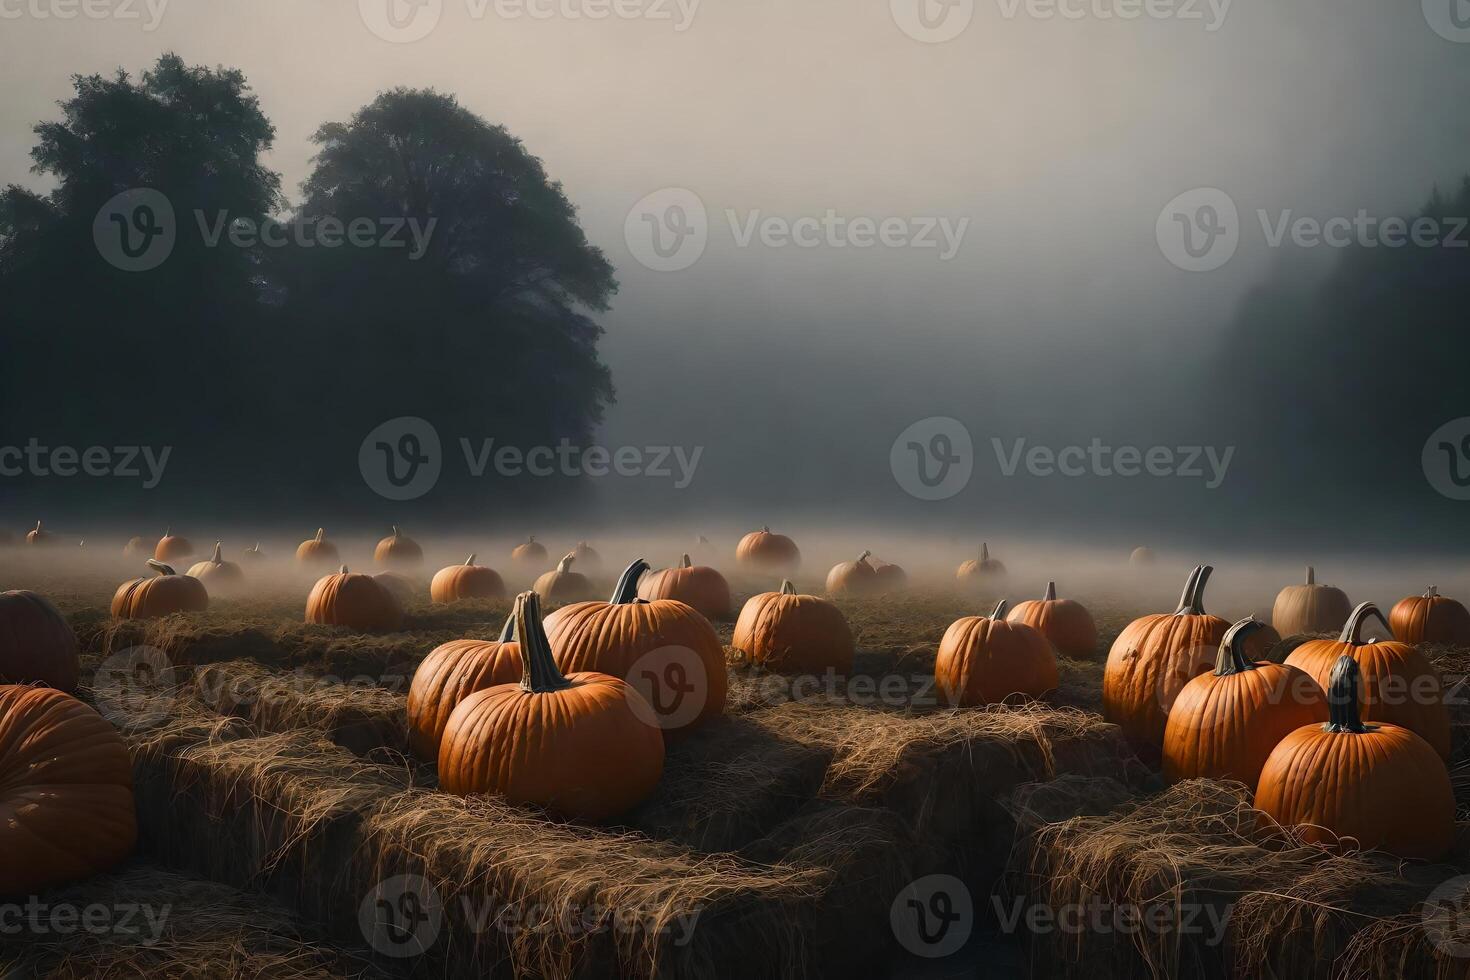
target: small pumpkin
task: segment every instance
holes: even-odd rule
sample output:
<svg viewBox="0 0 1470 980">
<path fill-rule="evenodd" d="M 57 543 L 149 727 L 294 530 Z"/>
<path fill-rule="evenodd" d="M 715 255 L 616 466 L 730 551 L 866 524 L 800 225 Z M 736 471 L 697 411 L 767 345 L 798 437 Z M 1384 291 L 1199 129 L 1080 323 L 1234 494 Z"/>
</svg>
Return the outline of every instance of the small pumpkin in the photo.
<svg viewBox="0 0 1470 980">
<path fill-rule="evenodd" d="M 1254 788 L 1269 754 L 1283 738 L 1301 726 L 1328 721 L 1325 693 L 1309 675 L 1289 665 L 1249 660 L 1244 641 L 1249 634 L 1264 628 L 1264 624 L 1250 617 L 1233 624 L 1221 640 L 1213 671 L 1197 675 L 1183 687 L 1169 712 L 1162 749 L 1162 772 L 1169 783 L 1197 777 L 1236 780 Z"/>
<path fill-rule="evenodd" d="M 42 521 L 38 520 L 34 528 L 26 534 L 26 541 L 27 545 L 38 546 L 47 546 L 55 543 L 54 535 L 50 532 L 43 529 Z"/>
<path fill-rule="evenodd" d="M 784 570 L 793 571 L 800 565 L 800 551 L 792 538 L 772 532 L 769 526 L 763 526 L 760 530 L 749 532 L 738 542 L 735 555 L 737 564 L 759 570 Z"/>
<path fill-rule="evenodd" d="M 789 674 L 821 674 L 831 671 L 838 675 L 848 675 L 852 669 L 855 646 L 850 626 L 838 606 L 821 597 L 798 594 L 789 580 L 783 580 L 779 591 L 762 593 L 751 597 L 742 608 L 734 630 L 732 645 L 746 654 L 752 662 L 773 671 Z"/>
<path fill-rule="evenodd" d="M 413 567 L 422 563 L 424 555 L 421 546 L 411 538 L 401 533 L 399 526 L 393 525 L 391 535 L 380 540 L 375 547 L 374 556 L 375 562 L 381 565 L 403 567 Z"/>
<path fill-rule="evenodd" d="M 185 537 L 172 535 L 171 528 L 166 528 L 164 535 L 157 542 L 153 556 L 158 561 L 167 563 L 178 559 L 194 555 L 194 548 L 191 542 Z"/>
<path fill-rule="evenodd" d="M 205 584 L 197 578 L 177 574 L 174 568 L 156 559 L 148 559 L 146 565 L 158 572 L 158 576 L 139 578 L 122 584 L 113 597 L 110 613 L 115 617 L 125 619 L 157 618 L 175 613 L 206 611 L 210 599 Z"/>
<path fill-rule="evenodd" d="M 1118 635 L 1109 652 L 1103 675 L 1102 693 L 1105 718 L 1120 726 L 1136 749 L 1153 758 L 1162 745 L 1168 713 L 1177 695 L 1194 676 L 1212 669 L 1218 647 L 1231 623 L 1205 612 L 1202 593 L 1213 570 L 1212 566 L 1196 566 L 1187 578 L 1177 610 L 1170 614 L 1153 614 L 1134 620 Z M 1266 654 L 1279 639 L 1274 629 L 1264 627 L 1249 634 L 1245 641 L 1249 660 L 1266 660 Z"/>
<path fill-rule="evenodd" d="M 586 540 L 578 542 L 570 553 L 574 559 L 578 568 L 583 570 L 590 574 L 595 574 L 601 571 L 603 567 L 603 561 L 601 556 Z"/>
<path fill-rule="evenodd" d="M 956 570 L 956 579 L 963 586 L 987 587 L 997 585 L 1005 579 L 1007 572 L 1003 563 L 990 557 L 987 543 L 982 542 L 979 558 L 963 561 Z"/>
<path fill-rule="evenodd" d="M 1295 648 L 1284 662 L 1306 672 L 1325 688 L 1340 656 L 1349 655 L 1357 662 L 1361 675 L 1354 685 L 1363 692 L 1362 716 L 1365 721 L 1389 723 L 1404 727 L 1424 738 L 1446 761 L 1451 755 L 1451 727 L 1440 674 L 1422 653 L 1410 645 L 1391 639 L 1368 643 L 1361 638 L 1363 625 L 1371 616 L 1388 625 L 1373 602 L 1363 602 L 1352 610 L 1337 639 L 1310 640 Z"/>
<path fill-rule="evenodd" d="M 504 598 L 506 594 L 505 585 L 500 575 L 493 569 L 475 564 L 476 555 L 472 553 L 463 564 L 448 566 L 436 573 L 430 584 L 430 598 L 433 603 L 448 603 L 464 599 L 488 598 L 493 599 Z"/>
<path fill-rule="evenodd" d="M 640 557 L 623 571 L 609 602 L 590 601 L 566 605 L 546 617 L 545 625 L 559 669 L 567 673 L 595 671 L 626 680 L 646 694 L 666 731 L 683 733 L 724 712 L 728 685 L 723 645 L 707 619 L 692 607 L 676 599 L 638 600 L 637 583 L 650 566 Z"/>
<path fill-rule="evenodd" d="M 624 812 L 648 798 L 662 776 L 665 744 L 660 729 L 650 721 L 652 709 L 626 681 L 604 673 L 585 671 L 565 675 L 558 669 L 540 615 L 539 597 L 532 591 L 517 596 L 514 615 L 524 669 L 520 684 L 500 684 L 470 694 L 454 709 L 444 727 L 437 763 L 441 788 L 453 794 L 499 794 L 512 802 L 538 805 L 560 815 L 589 820 L 601 820 Z"/>
<path fill-rule="evenodd" d="M 394 632 L 402 627 L 402 609 L 394 595 L 372 576 L 350 572 L 344 564 L 337 573 L 324 576 L 314 585 L 307 600 L 305 622 L 346 627 L 359 632 Z"/>
<path fill-rule="evenodd" d="M 419 589 L 413 580 L 407 576 L 393 571 L 383 571 L 374 573 L 373 577 L 398 600 L 401 606 L 406 604 L 413 599 Z"/>
<path fill-rule="evenodd" d="M 1391 723 L 1366 721 L 1360 714 L 1360 661 L 1345 653 L 1335 659 L 1329 676 L 1327 724 L 1308 724 L 1285 736 L 1266 759 L 1255 795 L 1255 806 L 1283 826 L 1292 826 L 1308 842 L 1335 844 L 1339 838 L 1350 838 L 1366 849 L 1380 849 L 1406 859 L 1439 860 L 1449 851 L 1455 839 L 1455 802 L 1448 770 L 1435 748 L 1411 730 Z"/>
<path fill-rule="evenodd" d="M 729 585 L 723 575 L 712 567 L 694 565 L 689 554 L 683 554 L 678 566 L 650 572 L 640 579 L 637 586 L 638 596 L 645 600 L 674 599 L 684 602 L 709 619 L 729 619 L 732 612 L 732 601 Z"/>
<path fill-rule="evenodd" d="M 1462 603 L 1441 595 L 1435 586 L 1430 586 L 1422 595 L 1406 597 L 1395 604 L 1390 613 L 1389 622 L 1393 634 L 1402 641 L 1413 644 L 1426 642 L 1470 647 L 1470 613 Z"/>
<path fill-rule="evenodd" d="M 123 550 L 124 558 L 145 559 L 153 555 L 155 546 L 140 536 L 134 536 L 128 541 Z"/>
<path fill-rule="evenodd" d="M 326 540 L 324 529 L 320 527 L 314 537 L 302 542 L 296 550 L 296 562 L 303 566 L 340 565 L 340 558 L 335 544 Z"/>
<path fill-rule="evenodd" d="M 515 619 L 513 615 L 506 620 L 498 640 L 459 639 L 442 644 L 428 654 L 415 671 L 407 698 L 408 735 L 410 747 L 418 757 L 430 761 L 437 760 L 444 729 L 453 710 L 467 697 L 477 691 L 503 684 L 515 683 L 523 673 L 519 646 L 515 641 Z"/>
<path fill-rule="evenodd" d="M 558 564 L 556 568 L 539 576 L 533 586 L 533 590 L 546 601 L 558 603 L 577 602 L 589 600 L 593 594 L 592 584 L 586 576 L 571 569 L 575 558 L 570 552 Z"/>
<path fill-rule="evenodd" d="M 137 831 L 131 760 L 120 734 L 92 708 L 63 691 L 7 684 L 0 687 L 0 855 L 0 896 L 23 896 L 105 872 L 126 858 L 135 846 Z"/>
<path fill-rule="evenodd" d="M 1304 584 L 1288 586 L 1282 589 L 1274 603 L 1271 620 L 1273 626 L 1281 636 L 1335 632 L 1341 629 L 1351 610 L 1351 605 L 1346 594 L 1341 589 L 1316 583 L 1314 566 L 1307 566 Z"/>
<path fill-rule="evenodd" d="M 1007 617 L 1008 621 L 1024 623 L 1041 633 L 1061 654 L 1074 658 L 1087 658 L 1095 654 L 1098 637 L 1097 629 L 1092 616 L 1085 606 L 1074 600 L 1057 598 L 1055 583 L 1049 581 L 1042 599 L 1024 601 L 1016 606 Z"/>
<path fill-rule="evenodd" d="M 1001 600 L 989 617 L 973 616 L 961 618 L 950 625 L 940 642 L 935 663 L 936 686 L 949 704 L 962 707 L 999 703 L 1014 695 L 1038 698 L 1057 687 L 1059 680 L 1057 667 L 1050 644 L 1042 634 L 1024 622 L 1008 620 L 1005 615 L 1008 602 Z"/>
<path fill-rule="evenodd" d="M 238 591 L 244 584 L 243 572 L 238 564 L 223 560 L 221 543 L 217 541 L 211 559 L 194 564 L 186 574 L 204 582 L 211 593 L 226 594 L 233 591 Z"/>
<path fill-rule="evenodd" d="M 548 557 L 547 551 L 544 545 L 537 541 L 534 535 L 528 537 L 527 541 L 513 548 L 511 555 L 512 562 L 517 566 L 539 568 L 544 567 Z"/>
<path fill-rule="evenodd" d="M 75 691 L 80 672 L 78 639 L 60 611 L 45 596 L 29 591 L 7 591 L 0 594 L 0 684 L 41 684 L 69 693 Z"/>
<path fill-rule="evenodd" d="M 826 591 L 828 595 L 836 596 L 845 595 L 871 595 L 877 591 L 876 569 L 868 562 L 872 552 L 866 550 L 854 561 L 843 562 L 836 565 L 829 571 L 826 581 Z"/>
<path fill-rule="evenodd" d="M 1129 557 L 1129 564 L 1136 567 L 1146 567 L 1154 565 L 1156 561 L 1156 556 L 1153 550 L 1145 546 L 1140 546 L 1133 549 Z"/>
<path fill-rule="evenodd" d="M 243 557 L 246 561 L 255 562 L 264 560 L 266 556 L 262 550 L 258 541 L 257 541 L 252 548 L 246 550 L 242 553 Z"/>
<path fill-rule="evenodd" d="M 868 560 L 874 569 L 876 574 L 878 592 L 888 593 L 901 591 L 907 587 L 908 579 L 905 570 L 899 565 L 870 556 Z"/>
</svg>

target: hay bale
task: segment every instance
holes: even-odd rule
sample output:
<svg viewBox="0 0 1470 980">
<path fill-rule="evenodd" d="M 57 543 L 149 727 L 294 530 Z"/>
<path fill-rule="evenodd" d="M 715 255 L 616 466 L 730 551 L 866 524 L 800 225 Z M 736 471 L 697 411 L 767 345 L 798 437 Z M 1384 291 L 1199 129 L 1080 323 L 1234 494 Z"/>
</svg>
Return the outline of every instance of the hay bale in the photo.
<svg viewBox="0 0 1470 980">
<path fill-rule="evenodd" d="M 331 947 L 318 934 L 318 930 L 270 900 L 217 883 L 134 862 L 119 870 L 38 896 L 45 910 L 35 912 L 46 931 L 24 925 L 0 947 L 0 976 L 88 980 L 96 978 L 148 978 L 152 980 L 206 980 L 265 977 L 287 980 L 387 980 L 388 974 L 381 972 L 359 951 Z M 102 928 L 56 930 L 50 919 L 55 910 L 70 907 L 106 926 Z"/>
</svg>

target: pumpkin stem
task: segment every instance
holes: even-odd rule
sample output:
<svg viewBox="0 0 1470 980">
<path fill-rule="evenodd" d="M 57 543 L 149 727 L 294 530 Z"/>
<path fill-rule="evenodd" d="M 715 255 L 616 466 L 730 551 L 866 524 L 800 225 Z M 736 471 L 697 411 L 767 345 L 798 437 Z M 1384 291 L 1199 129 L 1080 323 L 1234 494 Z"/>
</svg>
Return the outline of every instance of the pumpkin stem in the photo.
<svg viewBox="0 0 1470 980">
<path fill-rule="evenodd" d="M 991 614 L 989 618 L 998 621 L 1004 617 L 1008 606 L 1008 601 L 1005 599 L 1001 599 Z"/>
<path fill-rule="evenodd" d="M 534 535 L 529 535 L 527 541 L 528 544 L 535 543 L 536 539 Z"/>
<path fill-rule="evenodd" d="M 1354 658 L 1344 653 L 1336 662 L 1329 677 L 1328 696 L 1329 720 L 1322 730 L 1328 732 L 1346 734 L 1362 734 L 1371 729 L 1361 721 L 1359 706 L 1358 688 L 1360 669 Z"/>
<path fill-rule="evenodd" d="M 258 541 L 254 544 L 253 552 L 258 553 L 260 552 L 260 542 Z"/>
<path fill-rule="evenodd" d="M 1199 615 L 1206 615 L 1202 602 L 1205 585 L 1213 571 L 1213 567 L 1208 565 L 1198 566 L 1197 572 L 1192 581 L 1192 590 L 1189 594 L 1187 601 L 1176 614 Z"/>
<path fill-rule="evenodd" d="M 681 556 L 680 568 L 688 568 L 692 567 L 692 561 L 689 554 L 686 553 Z"/>
<path fill-rule="evenodd" d="M 783 579 L 779 590 L 782 595 L 795 595 L 796 591 L 790 580 Z"/>
<path fill-rule="evenodd" d="M 345 575 L 349 573 L 349 568 L 344 564 L 339 567 L 339 574 Z"/>
<path fill-rule="evenodd" d="M 1439 596 L 1437 586 L 1430 585 L 1423 595 L 1424 598 L 1431 599 Z"/>
<path fill-rule="evenodd" d="M 167 537 L 171 536 L 171 526 L 166 526 L 166 529 L 163 537 Z"/>
<path fill-rule="evenodd" d="M 570 567 L 575 559 L 575 553 L 569 553 L 557 564 L 556 571 L 559 573 L 566 573 L 570 571 Z"/>
<path fill-rule="evenodd" d="M 400 531 L 398 525 L 391 526 L 393 539 L 397 540 L 400 536 Z"/>
<path fill-rule="evenodd" d="M 1258 665 L 1245 656 L 1244 642 L 1246 637 L 1257 630 L 1263 628 L 1264 624 L 1250 616 L 1233 624 L 1223 637 L 1218 650 L 1214 672 L 1215 676 L 1227 676 L 1257 669 Z"/>
<path fill-rule="evenodd" d="M 528 692 L 540 694 L 555 692 L 573 686 L 558 670 L 542 622 L 539 599 L 533 591 L 517 595 L 513 614 L 523 665 L 522 689 Z"/>
<path fill-rule="evenodd" d="M 632 604 L 637 598 L 637 584 L 642 575 L 650 570 L 650 565 L 645 559 L 637 558 L 622 573 L 616 585 L 609 603 L 614 605 L 623 604 Z"/>
<path fill-rule="evenodd" d="M 467 566 L 473 566 L 476 557 L 476 553 L 471 553 L 463 565 Z"/>
<path fill-rule="evenodd" d="M 318 543 L 323 543 L 325 535 L 324 528 L 319 528 L 315 536 L 314 540 Z"/>
<path fill-rule="evenodd" d="M 871 550 L 864 550 L 857 560 L 857 563 L 861 564 L 866 563 L 871 554 Z"/>
<path fill-rule="evenodd" d="M 988 543 L 982 542 L 981 554 L 980 557 L 982 562 L 988 561 L 989 559 Z"/>
<path fill-rule="evenodd" d="M 1055 601 L 1057 597 L 1054 581 L 1049 581 L 1046 591 L 1043 597 L 1043 601 Z"/>
<path fill-rule="evenodd" d="M 515 641 L 516 637 L 516 618 L 513 612 L 507 619 L 504 624 L 498 639 L 498 642 L 502 644 Z"/>
<path fill-rule="evenodd" d="M 1315 585 L 1315 570 L 1313 566 L 1309 565 L 1306 568 L 1305 585 Z"/>
<path fill-rule="evenodd" d="M 697 544 L 709 544 L 707 537 L 703 535 L 697 535 Z"/>
<path fill-rule="evenodd" d="M 160 561 L 150 558 L 145 562 L 148 566 L 158 571 L 160 575 L 168 576 L 177 574 L 174 568 Z"/>
<path fill-rule="evenodd" d="M 34 530 L 39 534 L 42 530 L 42 521 L 38 519 Z"/>
<path fill-rule="evenodd" d="M 1192 570 L 1187 578 L 1177 607 L 1173 615 L 1183 615 L 1190 610 L 1190 602 L 1195 584 L 1202 570 L 1202 566 L 1197 565 Z"/>
<path fill-rule="evenodd" d="M 1369 616 L 1376 616 L 1389 632 L 1389 639 L 1393 638 L 1392 630 L 1388 622 L 1374 603 L 1370 601 L 1365 601 L 1354 608 L 1347 620 L 1337 642 L 1345 643 L 1355 646 L 1363 645 L 1364 641 L 1360 637 L 1361 627 Z"/>
<path fill-rule="evenodd" d="M 211 560 L 211 564 L 222 564 L 221 542 L 217 542 Z"/>
</svg>

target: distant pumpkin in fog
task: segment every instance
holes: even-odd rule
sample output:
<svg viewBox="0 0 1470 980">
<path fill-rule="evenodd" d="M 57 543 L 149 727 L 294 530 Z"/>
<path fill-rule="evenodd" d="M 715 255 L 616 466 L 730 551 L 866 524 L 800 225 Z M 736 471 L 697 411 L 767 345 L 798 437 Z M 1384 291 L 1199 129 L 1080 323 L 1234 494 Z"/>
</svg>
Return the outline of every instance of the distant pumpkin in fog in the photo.
<svg viewBox="0 0 1470 980">
<path fill-rule="evenodd" d="M 206 611 L 209 601 L 208 592 L 203 582 L 196 578 L 177 574 L 173 567 L 154 559 L 149 559 L 146 564 L 158 573 L 155 577 L 136 579 L 122 584 L 116 592 L 111 605 L 111 612 L 114 617 L 125 619 L 155 618 L 181 612 Z"/>
<path fill-rule="evenodd" d="M 254 562 L 264 560 L 265 556 L 264 552 L 260 549 L 260 543 L 256 542 L 254 547 L 243 552 L 243 558 L 248 561 Z"/>
<path fill-rule="evenodd" d="M 307 566 L 334 565 L 340 564 L 340 559 L 336 545 L 326 540 L 324 529 L 319 528 L 314 537 L 306 540 L 299 545 L 296 552 L 296 560 L 299 565 Z"/>
<path fill-rule="evenodd" d="M 759 530 L 746 534 L 737 545 L 736 560 L 738 564 L 759 570 L 794 570 L 800 565 L 800 550 L 790 537 L 772 532 L 769 526 L 764 526 Z"/>
<path fill-rule="evenodd" d="M 417 591 L 417 587 L 413 580 L 407 576 L 393 571 L 381 571 L 372 576 L 403 605 L 412 600 Z"/>
<path fill-rule="evenodd" d="M 864 596 L 872 594 L 877 591 L 878 583 L 876 569 L 868 562 L 871 552 L 865 550 L 856 560 L 839 563 L 830 570 L 826 580 L 826 592 L 830 595 Z"/>
<path fill-rule="evenodd" d="M 1314 567 L 1307 566 L 1304 584 L 1288 586 L 1280 591 L 1273 607 L 1271 621 L 1273 626 L 1281 636 L 1340 631 L 1351 610 L 1351 605 L 1346 593 L 1334 587 L 1316 584 Z"/>
<path fill-rule="evenodd" d="M 991 557 L 986 543 L 982 542 L 979 558 L 962 561 L 956 572 L 956 579 L 962 586 L 975 587 L 992 587 L 1000 584 L 1005 580 L 1007 572 L 1003 563 Z"/>
<path fill-rule="evenodd" d="M 709 619 L 728 619 L 732 612 L 732 600 L 729 585 L 723 575 L 714 568 L 694 565 L 690 555 L 685 553 L 677 566 L 647 573 L 640 578 L 637 588 L 638 597 L 649 600 L 676 599 L 689 605 Z"/>
<path fill-rule="evenodd" d="M 128 541 L 123 550 L 123 555 L 127 558 L 144 559 L 153 555 L 155 545 L 140 536 L 134 536 Z"/>
<path fill-rule="evenodd" d="M 160 562 L 168 562 L 194 555 L 194 549 L 192 543 L 185 537 L 172 535 L 171 528 L 166 530 L 163 537 L 157 542 L 153 557 Z"/>
<path fill-rule="evenodd" d="M 411 538 L 402 534 L 399 527 L 394 525 L 391 535 L 380 540 L 375 548 L 374 559 L 380 565 L 404 567 L 418 566 L 423 560 L 423 552 L 421 546 Z"/>
<path fill-rule="evenodd" d="M 899 565 L 870 556 L 868 560 L 870 565 L 875 569 L 878 591 L 886 593 L 901 591 L 907 587 L 908 579 L 905 570 Z"/>
<path fill-rule="evenodd" d="M 211 558 L 193 565 L 188 571 L 188 575 L 203 581 L 211 592 L 222 595 L 239 589 L 244 583 L 244 576 L 240 566 L 233 562 L 225 561 L 222 556 L 221 543 L 217 541 Z"/>
<path fill-rule="evenodd" d="M 532 590 L 548 602 L 564 603 L 585 601 L 593 598 L 593 588 L 589 579 L 579 572 L 571 569 L 576 557 L 569 552 L 558 564 L 555 569 L 539 576 Z"/>
<path fill-rule="evenodd" d="M 25 539 L 27 544 L 33 546 L 47 546 L 55 543 L 54 535 L 50 532 L 43 529 L 42 521 L 38 520 L 34 528 L 28 532 Z"/>
<path fill-rule="evenodd" d="M 514 564 L 523 568 L 543 568 L 548 558 L 548 553 L 544 545 L 537 541 L 533 534 L 523 543 L 514 547 L 511 553 L 511 559 Z"/>
<path fill-rule="evenodd" d="M 578 569 L 588 574 L 595 574 L 601 571 L 603 567 L 603 561 L 601 556 L 586 540 L 578 542 L 570 553 Z"/>
<path fill-rule="evenodd" d="M 1129 562 L 1132 566 L 1151 566 L 1155 564 L 1156 558 L 1155 553 L 1148 547 L 1141 546 L 1136 548 L 1130 553 Z"/>
<path fill-rule="evenodd" d="M 464 599 L 497 599 L 506 597 L 506 590 L 502 577 L 492 568 L 475 564 L 476 554 L 471 554 L 463 564 L 447 566 L 435 574 L 430 585 L 430 598 L 433 603 L 448 603 Z"/>
</svg>

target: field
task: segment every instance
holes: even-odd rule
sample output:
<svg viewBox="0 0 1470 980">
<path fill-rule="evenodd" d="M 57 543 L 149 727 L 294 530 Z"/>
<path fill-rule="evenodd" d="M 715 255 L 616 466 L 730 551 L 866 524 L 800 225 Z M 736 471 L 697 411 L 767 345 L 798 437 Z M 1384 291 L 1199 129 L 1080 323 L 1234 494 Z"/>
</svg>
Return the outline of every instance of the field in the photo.
<svg viewBox="0 0 1470 980">
<path fill-rule="evenodd" d="M 1133 617 L 1174 607 L 1178 570 L 1080 575 L 1101 636 L 1094 658 L 1059 660 L 1061 684 L 1044 702 L 955 711 L 941 705 L 932 680 L 937 642 L 954 619 L 989 611 L 996 596 L 958 593 L 938 562 L 902 593 L 838 601 L 858 640 L 853 674 L 797 682 L 752 668 L 730 644 L 733 621 L 714 623 L 726 648 L 731 687 L 724 717 L 672 742 L 655 796 L 614 823 L 592 827 L 495 800 L 439 793 L 434 768 L 407 753 L 405 695 L 416 665 L 434 646 L 457 637 L 495 638 L 511 607 L 503 600 L 431 605 L 420 572 L 402 631 L 374 636 L 301 621 L 310 579 L 283 562 L 248 568 L 255 585 L 246 598 L 212 600 L 209 611 L 122 622 L 108 615 L 110 596 L 137 563 L 0 552 L 0 589 L 31 588 L 53 599 L 77 632 L 83 650 L 83 697 L 122 731 L 132 758 L 141 834 L 137 857 L 115 872 L 40 896 L 42 903 L 100 902 L 170 909 L 157 933 L 66 936 L 30 931 L 0 946 L 0 973 L 124 976 L 748 976 L 1470 977 L 1465 932 L 1425 900 L 1462 907 L 1470 881 L 1470 788 L 1463 681 L 1470 650 L 1427 647 L 1450 692 L 1460 836 L 1447 864 L 1401 862 L 1380 853 L 1313 847 L 1257 821 L 1246 786 L 1198 779 L 1170 787 L 1100 715 L 1102 663 L 1115 636 Z M 1252 590 L 1223 592 L 1222 616 L 1259 606 Z M 736 606 L 773 583 L 731 574 Z M 796 584 L 821 592 L 819 561 Z"/>
</svg>

